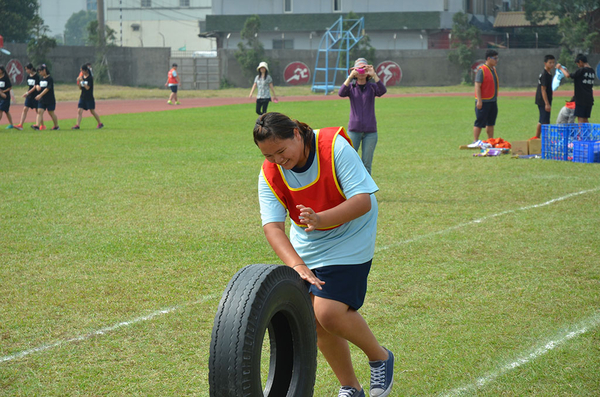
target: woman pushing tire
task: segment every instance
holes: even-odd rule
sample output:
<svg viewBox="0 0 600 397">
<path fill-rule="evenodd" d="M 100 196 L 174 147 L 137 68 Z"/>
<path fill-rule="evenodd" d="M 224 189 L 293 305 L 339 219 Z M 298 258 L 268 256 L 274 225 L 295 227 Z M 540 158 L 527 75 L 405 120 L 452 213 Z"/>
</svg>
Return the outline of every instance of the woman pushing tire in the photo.
<svg viewBox="0 0 600 397">
<path fill-rule="evenodd" d="M 245 267 L 236 273 L 225 289 L 215 317 L 210 347 L 209 370 L 210 397 L 266 396 L 271 397 L 307 397 L 313 395 L 316 371 L 317 342 L 314 313 L 307 287 L 296 271 L 286 266 L 256 264 Z M 261 378 L 261 354 L 267 329 L 270 343 L 270 360 L 268 376 L 263 386 Z"/>
</svg>

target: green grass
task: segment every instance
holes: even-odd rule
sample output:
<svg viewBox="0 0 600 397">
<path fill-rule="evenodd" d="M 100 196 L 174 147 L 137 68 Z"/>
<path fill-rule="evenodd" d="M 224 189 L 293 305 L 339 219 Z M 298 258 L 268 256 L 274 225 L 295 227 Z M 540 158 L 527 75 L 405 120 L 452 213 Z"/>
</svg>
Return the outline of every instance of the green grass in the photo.
<svg viewBox="0 0 600 397">
<path fill-rule="evenodd" d="M 17 396 L 110 395 L 164 396 L 208 395 L 207 362 L 213 317 L 224 287 L 235 272 L 249 263 L 279 263 L 262 234 L 256 194 L 257 177 L 262 158 L 250 135 L 256 117 L 252 104 L 213 108 L 183 109 L 160 113 L 103 116 L 106 129 L 50 132 L 0 132 L 0 359 L 53 343 L 58 345 L 0 363 L 0 394 Z M 467 395 L 490 396 L 554 395 L 585 396 L 600 394 L 600 333 L 597 326 L 600 309 L 600 228 L 599 189 L 535 208 L 530 206 L 600 186 L 598 165 L 509 158 L 477 158 L 456 148 L 472 140 L 473 104 L 472 98 L 381 98 L 376 104 L 380 135 L 373 166 L 380 206 L 377 249 L 363 313 L 381 342 L 397 354 L 394 396 L 440 395 L 476 382 L 574 330 L 590 318 L 596 322 L 584 333 L 513 370 L 501 374 Z M 530 138 L 537 122 L 537 110 L 531 98 L 501 98 L 496 135 L 510 141 Z M 343 101 L 282 103 L 270 107 L 317 127 L 347 124 L 349 103 Z M 339 385 L 320 355 L 315 397 L 334 396 Z M 353 349 L 357 373 L 363 384 L 368 384 L 368 365 L 359 351 Z M 171 312 L 140 321 L 135 320 L 166 308 Z"/>
</svg>

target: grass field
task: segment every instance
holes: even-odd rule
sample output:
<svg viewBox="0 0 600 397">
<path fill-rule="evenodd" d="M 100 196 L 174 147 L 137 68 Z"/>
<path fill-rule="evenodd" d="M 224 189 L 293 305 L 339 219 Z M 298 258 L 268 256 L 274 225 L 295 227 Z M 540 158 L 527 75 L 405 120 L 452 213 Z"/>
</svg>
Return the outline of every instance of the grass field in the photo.
<svg viewBox="0 0 600 397">
<path fill-rule="evenodd" d="M 50 132 L 0 131 L 0 396 L 159 396 L 208 395 L 207 364 L 213 318 L 223 289 L 235 271 L 250 263 L 279 263 L 262 234 L 255 187 L 262 157 L 250 137 L 256 116 L 252 104 L 213 108 L 183 109 L 157 113 L 103 116 L 106 129 Z M 394 396 L 470 395 L 485 396 L 589 396 L 600 395 L 600 170 L 599 165 L 509 158 L 477 158 L 457 147 L 472 140 L 473 102 L 471 98 L 382 98 L 376 103 L 380 134 L 373 167 L 380 209 L 377 245 L 365 307 L 361 310 L 382 343 L 397 356 Z M 532 98 L 501 98 L 496 136 L 509 140 L 526 139 L 534 134 L 538 114 Z M 316 127 L 347 124 L 349 103 L 341 101 L 272 104 L 269 110 L 280 111 Z M 315 397 L 337 396 L 338 384 L 320 355 Z M 358 351 L 353 349 L 358 378 L 368 387 L 368 364 Z"/>
</svg>

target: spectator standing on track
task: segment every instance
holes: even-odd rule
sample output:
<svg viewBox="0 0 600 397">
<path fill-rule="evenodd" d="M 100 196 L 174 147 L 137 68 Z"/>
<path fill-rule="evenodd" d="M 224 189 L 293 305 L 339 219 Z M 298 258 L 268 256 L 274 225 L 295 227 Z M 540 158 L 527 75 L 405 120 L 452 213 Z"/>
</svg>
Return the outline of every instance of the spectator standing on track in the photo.
<svg viewBox="0 0 600 397">
<path fill-rule="evenodd" d="M 257 68 L 258 73 L 254 80 L 254 83 L 248 98 L 251 98 L 255 89 L 257 89 L 256 110 L 256 114 L 261 115 L 267 113 L 268 104 L 271 100 L 271 90 L 273 94 L 273 100 L 277 101 L 272 78 L 269 74 L 268 65 L 266 62 L 260 62 Z"/>
<path fill-rule="evenodd" d="M 350 101 L 350 114 L 348 128 L 348 133 L 352 141 L 354 149 L 358 152 L 362 142 L 362 161 L 369 174 L 371 174 L 374 151 L 378 140 L 377 125 L 375 113 L 375 97 L 380 97 L 386 93 L 387 89 L 376 73 L 372 65 L 369 65 L 365 58 L 360 58 L 355 61 L 354 67 L 350 68 L 350 74 L 340 88 L 338 94 L 341 97 L 349 97 Z"/>
<path fill-rule="evenodd" d="M 539 76 L 535 99 L 535 102 L 539 110 L 539 119 L 536 130 L 535 138 L 541 138 L 542 125 L 550 124 L 551 110 L 553 95 L 552 85 L 553 77 L 552 73 L 555 68 L 556 61 L 554 55 L 546 55 L 544 58 L 544 69 Z"/>
<path fill-rule="evenodd" d="M 20 122 L 20 123 L 14 127 L 22 131 L 23 125 L 27 116 L 29 109 L 32 109 L 36 114 L 38 107 L 38 102 L 35 98 L 38 92 L 36 87 L 39 86 L 39 76 L 34 66 L 30 63 L 25 66 L 26 72 L 28 75 L 27 79 L 28 89 L 23 95 L 25 100 Z"/>
<path fill-rule="evenodd" d="M 4 66 L 0 64 L 0 120 L 2 119 L 2 115 L 5 113 L 10 124 L 5 129 L 13 129 L 13 122 L 12 117 L 10 113 L 11 95 L 12 84 Z"/>
<path fill-rule="evenodd" d="M 355 374 L 348 342 L 352 343 L 362 350 L 369 361 L 371 371 L 370 397 L 384 397 L 390 394 L 393 383 L 394 356 L 391 351 L 381 346 L 363 317 L 358 311 L 363 304 L 367 288 L 367 281 L 375 248 L 378 208 L 374 193 L 379 189 L 367 172 L 343 127 L 323 128 L 316 131 L 306 124 L 279 113 L 268 113 L 257 118 L 253 133 L 255 142 L 265 158 L 259 176 L 258 191 L 263 230 L 268 242 L 284 264 L 292 268 L 308 283 L 315 314 L 318 346 L 341 384 L 338 397 L 364 397 L 365 393 Z M 285 233 L 285 221 L 288 213 L 292 221 L 289 237 Z"/>
<path fill-rule="evenodd" d="M 494 137 L 494 129 L 498 112 L 497 100 L 499 88 L 499 82 L 496 70 L 496 66 L 498 62 L 498 52 L 494 50 L 487 50 L 485 55 L 486 61 L 477 71 L 474 84 L 476 103 L 475 109 L 476 119 L 473 130 L 474 142 L 468 146 L 473 147 L 480 146 L 482 142 L 479 139 L 482 129 L 485 128 L 489 140 Z"/>
<path fill-rule="evenodd" d="M 97 122 L 97 129 L 100 129 L 104 127 L 100 120 L 99 116 L 95 110 L 95 99 L 93 94 L 94 86 L 93 78 L 86 64 L 81 67 L 81 79 L 78 78 L 79 83 L 79 87 L 81 91 L 78 108 L 77 124 L 71 128 L 74 129 L 80 129 L 83 112 L 89 110 L 96 120 Z"/>
<path fill-rule="evenodd" d="M 171 93 L 167 102 L 170 105 L 174 104 L 179 106 L 180 102 L 178 100 L 178 87 L 180 83 L 180 77 L 177 71 L 178 65 L 175 63 L 173 63 L 171 68 L 168 73 L 168 79 L 165 85 L 171 89 Z"/>
<path fill-rule="evenodd" d="M 576 104 L 574 116 L 578 118 L 578 123 L 588 123 L 591 115 L 592 108 L 594 103 L 593 92 L 594 81 L 596 77 L 594 69 L 590 67 L 586 56 L 582 54 L 577 54 L 575 61 L 579 69 L 572 73 L 569 73 L 560 63 L 555 66 L 562 71 L 566 77 L 573 79 L 574 83 L 575 102 Z"/>
<path fill-rule="evenodd" d="M 38 106 L 37 125 L 33 125 L 32 129 L 39 130 L 43 120 L 43 113 L 47 110 L 54 123 L 52 130 L 59 130 L 57 115 L 55 114 L 56 102 L 54 90 L 54 82 L 46 65 L 43 64 L 37 69 L 40 76 L 39 86 L 41 91 L 35 98 L 38 102 Z"/>
</svg>

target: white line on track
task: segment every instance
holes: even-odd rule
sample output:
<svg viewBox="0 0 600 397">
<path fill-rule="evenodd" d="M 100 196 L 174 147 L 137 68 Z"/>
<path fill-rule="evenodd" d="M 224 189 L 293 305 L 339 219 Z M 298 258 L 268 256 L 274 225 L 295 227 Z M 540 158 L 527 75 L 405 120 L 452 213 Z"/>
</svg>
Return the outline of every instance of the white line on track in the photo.
<svg viewBox="0 0 600 397">
<path fill-rule="evenodd" d="M 8 356 L 0 357 L 0 363 L 6 362 L 22 358 L 31 354 L 41 352 L 75 342 L 84 341 L 94 337 L 104 335 L 135 324 L 138 323 L 151 320 L 155 318 L 181 309 L 187 306 L 194 305 L 219 297 L 215 294 L 214 294 L 204 296 L 200 299 L 190 304 L 183 304 L 168 308 L 155 311 L 147 315 L 138 317 L 131 320 L 118 323 L 114 325 L 97 330 L 90 333 L 72 338 L 59 341 L 49 344 L 42 345 L 37 347 L 19 352 Z"/>
<path fill-rule="evenodd" d="M 160 310 L 153 312 L 148 315 L 135 318 L 131 320 L 118 323 L 112 326 L 100 329 L 84 335 L 48 344 L 43 345 L 0 358 L 0 363 L 16 360 L 35 353 L 41 352 L 75 342 L 87 340 L 97 336 L 100 336 L 140 322 L 152 320 L 153 318 L 167 314 L 178 310 L 187 305 L 179 305 L 169 308 Z M 411 239 L 400 241 L 394 244 L 376 248 L 376 252 L 388 249 L 398 245 L 406 244 L 421 240 L 433 236 L 442 234 L 474 224 L 480 223 L 493 218 L 511 213 L 542 207 L 583 194 L 599 191 L 600 187 L 573 193 L 550 200 L 543 203 L 527 206 L 514 210 L 509 210 L 487 216 L 454 226 L 450 228 L 416 237 Z M 191 304 L 197 304 L 216 297 L 216 295 L 208 295 Z M 578 333 L 572 337 L 578 336 Z M 598 320 L 600 322 L 600 314 Z"/>
<path fill-rule="evenodd" d="M 385 246 L 377 247 L 375 251 L 378 252 L 386 250 L 396 246 L 412 243 L 418 241 L 434 236 L 443 234 L 466 227 L 472 225 L 481 223 L 488 220 L 512 213 L 543 207 L 555 203 L 577 196 L 589 193 L 600 191 L 600 187 L 590 189 L 568 194 L 542 203 L 523 207 L 516 209 L 504 211 L 467 222 L 456 225 L 449 228 L 434 232 L 415 237 L 411 239 L 403 240 Z"/>
<path fill-rule="evenodd" d="M 471 394 L 503 375 L 515 369 L 527 364 L 557 348 L 568 341 L 588 332 L 600 325 L 600 311 L 592 316 L 582 321 L 574 327 L 574 330 L 564 331 L 553 339 L 536 348 L 532 351 L 521 356 L 509 363 L 501 366 L 497 369 L 477 379 L 474 383 L 454 389 L 442 395 L 444 397 L 449 397 L 460 396 L 466 394 Z"/>
</svg>

